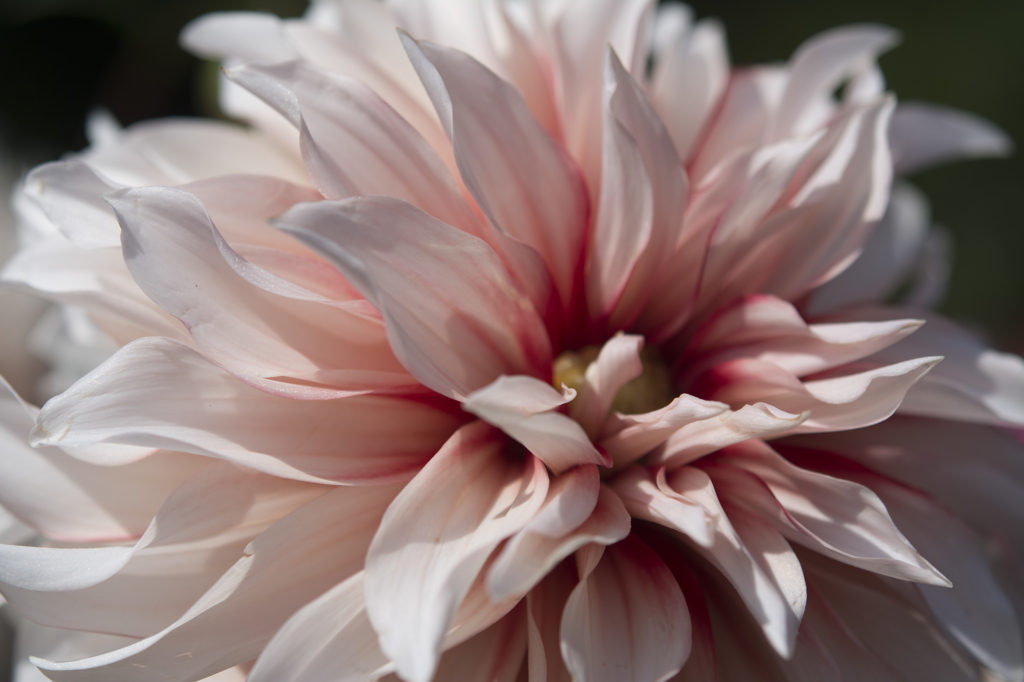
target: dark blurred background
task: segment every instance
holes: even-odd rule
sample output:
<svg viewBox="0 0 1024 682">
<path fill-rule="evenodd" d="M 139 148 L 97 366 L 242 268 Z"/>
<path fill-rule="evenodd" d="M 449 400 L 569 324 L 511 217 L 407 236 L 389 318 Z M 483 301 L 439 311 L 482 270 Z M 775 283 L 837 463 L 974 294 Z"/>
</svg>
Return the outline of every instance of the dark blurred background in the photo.
<svg viewBox="0 0 1024 682">
<path fill-rule="evenodd" d="M 93 106 L 107 107 L 123 124 L 166 115 L 216 115 L 215 66 L 189 57 L 177 45 L 177 33 L 188 20 L 211 10 L 261 10 L 294 17 L 306 8 L 303 0 L 0 0 L 0 148 L 17 172 L 85 145 L 82 120 Z M 693 0 L 697 16 L 717 16 L 725 22 L 735 63 L 782 61 L 809 35 L 842 23 L 873 21 L 900 28 L 905 42 L 880 60 L 891 88 L 901 98 L 941 103 L 982 115 L 1006 130 L 1019 146 L 1024 146 L 1024 0 L 861 0 L 853 4 L 813 0 Z M 966 162 L 925 172 L 912 179 L 931 197 L 934 219 L 951 229 L 957 239 L 953 277 L 944 312 L 968 324 L 988 329 L 998 347 L 1024 354 L 1024 172 L 1024 153 L 1010 159 Z"/>
</svg>

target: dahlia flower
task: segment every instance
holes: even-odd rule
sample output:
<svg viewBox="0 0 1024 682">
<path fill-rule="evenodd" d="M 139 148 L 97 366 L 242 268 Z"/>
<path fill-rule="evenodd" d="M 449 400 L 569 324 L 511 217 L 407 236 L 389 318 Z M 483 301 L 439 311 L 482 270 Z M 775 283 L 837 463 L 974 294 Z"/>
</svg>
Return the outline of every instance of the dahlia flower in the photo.
<svg viewBox="0 0 1024 682">
<path fill-rule="evenodd" d="M 969 115 L 920 104 L 895 104 L 874 61 L 897 40 L 893 31 L 872 24 L 837 29 L 811 39 L 784 65 L 731 68 L 720 25 L 647 0 L 532 2 L 460 0 L 321 0 L 300 20 L 234 12 L 203 17 L 184 30 L 183 45 L 224 65 L 223 107 L 251 127 L 196 120 L 156 121 L 122 130 L 98 120 L 89 150 L 30 172 L 19 199 L 24 245 L 3 270 L 4 283 L 61 304 L 66 371 L 85 375 L 39 409 L 5 391 L 0 504 L 40 535 L 37 543 L 0 545 L 0 592 L 25 618 L 18 649 L 58 682 L 239 679 L 251 682 L 401 680 L 1024 680 L 1021 633 L 1024 365 L 928 310 L 942 291 L 943 244 L 919 192 L 899 177 L 932 163 L 1008 151 L 1003 134 Z"/>
</svg>

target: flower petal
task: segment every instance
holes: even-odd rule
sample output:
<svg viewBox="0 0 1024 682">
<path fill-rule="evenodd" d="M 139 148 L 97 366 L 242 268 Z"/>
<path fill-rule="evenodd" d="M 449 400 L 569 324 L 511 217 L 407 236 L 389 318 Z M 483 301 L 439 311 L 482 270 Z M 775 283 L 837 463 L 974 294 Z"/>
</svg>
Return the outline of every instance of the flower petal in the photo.
<svg viewBox="0 0 1024 682">
<path fill-rule="evenodd" d="M 792 304 L 772 296 L 752 295 L 743 298 L 719 311 L 697 331 L 677 365 L 686 369 L 676 380 L 683 385 L 709 367 L 739 357 L 749 357 L 779 366 L 799 377 L 827 370 L 865 357 L 899 341 L 919 328 L 925 322 L 913 319 L 896 319 L 874 322 L 858 322 L 807 324 Z"/>
<path fill-rule="evenodd" d="M 784 593 L 772 572 L 766 572 L 762 566 L 773 569 L 762 554 L 759 562 L 746 546 L 744 540 L 732 525 L 707 474 L 693 467 L 681 467 L 668 473 L 665 478 L 668 489 L 687 498 L 690 502 L 703 508 L 707 517 L 713 520 L 712 539 L 709 545 L 696 544 L 697 550 L 723 573 L 739 594 L 750 613 L 757 622 L 774 650 L 785 659 L 792 655 L 799 627 L 800 615 Z M 767 550 L 767 546 L 757 544 L 753 549 L 756 554 Z"/>
<path fill-rule="evenodd" d="M 50 162 L 32 170 L 25 180 L 24 192 L 43 208 L 47 218 L 73 243 L 82 248 L 117 247 L 120 243 L 120 235 L 113 213 L 101 197 L 112 190 L 120 189 L 121 185 L 111 182 L 79 160 Z"/>
<path fill-rule="evenodd" d="M 493 599 L 502 599 L 526 593 L 560 562 L 577 550 L 592 543 L 610 545 L 620 541 L 628 535 L 630 530 L 630 516 L 617 495 L 609 488 L 601 486 L 592 513 L 582 524 L 558 537 L 546 536 L 528 526 L 510 539 L 495 561 L 488 575 L 487 584 L 488 592 Z"/>
<path fill-rule="evenodd" d="M 162 452 L 125 466 L 112 469 L 82 462 L 55 447 L 33 448 L 28 446 L 28 436 L 34 425 L 37 410 L 23 404 L 8 384 L 0 377 L 0 463 L 5 473 L 0 479 L 0 503 L 16 516 L 52 540 L 67 542 L 108 542 L 135 539 L 143 533 L 162 501 L 175 486 L 198 469 L 206 465 L 207 461 L 180 453 Z"/>
<path fill-rule="evenodd" d="M 223 459 L 282 477 L 319 482 L 371 483 L 408 480 L 458 425 L 459 419 L 417 401 L 383 397 L 357 397 L 339 400 L 297 400 L 269 394 L 244 384 L 183 344 L 153 336 L 128 345 L 71 389 L 46 404 L 33 435 L 36 443 L 80 446 L 114 442 L 172 448 Z M 117 464 L 116 460 L 95 458 L 98 464 Z"/>
<path fill-rule="evenodd" d="M 609 323 L 613 329 L 630 327 L 641 314 L 649 300 L 657 300 L 664 307 L 684 309 L 675 316 L 685 314 L 693 301 L 689 299 L 661 301 L 667 290 L 659 284 L 663 278 L 677 279 L 681 273 L 675 269 L 665 270 L 683 229 L 683 218 L 689 192 L 689 183 L 681 161 L 673 151 L 673 143 L 668 131 L 637 82 L 625 69 L 614 52 L 610 51 L 607 56 L 606 79 L 605 144 L 614 145 L 611 149 L 632 143 L 640 153 L 650 183 L 651 201 L 651 225 L 649 238 L 635 242 L 643 247 L 629 271 L 629 280 L 617 301 Z M 591 249 L 607 259 L 608 255 L 603 249 L 600 228 L 607 225 L 602 217 L 601 209 L 608 207 L 603 198 L 605 192 L 614 193 L 617 173 L 607 165 L 626 161 L 633 152 L 627 152 L 617 160 L 614 155 L 606 155 L 602 172 L 611 176 L 608 182 L 602 179 L 602 201 L 599 207 Z M 638 322 L 641 329 L 662 329 L 669 320 L 645 317 Z M 634 198 L 626 194 L 620 198 L 624 201 Z"/>
<path fill-rule="evenodd" d="M 327 487 L 286 481 L 221 462 L 201 469 L 174 490 L 162 504 L 145 534 L 132 548 L 74 549 L 0 546 L 9 564 L 1 577 L 4 595 L 19 611 L 35 621 L 53 627 L 98 631 L 145 638 L 173 623 L 236 562 L 250 540 L 286 514 L 328 491 Z M 14 573 L 21 559 L 34 572 L 30 583 Z"/>
<path fill-rule="evenodd" d="M 501 376 L 489 385 L 467 396 L 463 404 L 463 409 L 498 427 L 517 440 L 558 474 L 577 465 L 592 464 L 609 465 L 610 460 L 596 449 L 579 424 L 565 415 L 551 411 L 556 407 L 572 400 L 576 393 L 569 388 L 561 395 L 548 384 L 532 377 L 520 376 Z"/>
<path fill-rule="evenodd" d="M 777 365 L 746 359 L 734 360 L 715 367 L 698 380 L 696 392 L 735 406 L 764 401 L 793 414 L 809 411 L 809 417 L 794 429 L 795 433 L 846 430 L 870 425 L 886 419 L 896 411 L 908 390 L 943 358 L 939 357 L 925 357 L 842 376 L 803 382 Z"/>
<path fill-rule="evenodd" d="M 701 464 L 715 481 L 717 491 L 738 506 L 745 506 L 770 522 L 789 539 L 835 559 L 862 569 L 893 577 L 946 587 L 950 583 L 908 541 L 893 522 L 884 504 L 872 490 L 855 482 L 822 474 L 795 466 L 777 454 L 761 441 L 751 441 L 724 450 L 710 462 Z"/>
<path fill-rule="evenodd" d="M 286 516 L 257 537 L 248 547 L 245 554 L 183 617 L 162 632 L 110 653 L 65 663 L 34 659 L 52 680 L 90 682 L 155 682 L 169 679 L 201 679 L 211 673 L 253 659 L 287 619 L 304 604 L 359 570 L 372 534 L 387 505 L 398 491 L 394 486 L 337 488 Z"/>
<path fill-rule="evenodd" d="M 806 314 L 817 315 L 848 306 L 886 300 L 908 276 L 915 265 L 924 254 L 930 237 L 931 217 L 927 198 L 921 191 L 907 183 L 897 183 L 893 187 L 889 205 L 885 214 L 868 239 L 860 256 L 844 271 L 812 292 L 804 310 Z"/>
<path fill-rule="evenodd" d="M 779 107 L 775 124 L 774 139 L 781 139 L 798 132 L 806 125 L 804 118 L 817 101 L 826 98 L 845 79 L 863 68 L 881 53 L 895 45 L 899 38 L 898 32 L 880 25 L 863 24 L 833 29 L 820 33 L 801 45 L 794 54 L 789 63 L 789 81 Z"/>
<path fill-rule="evenodd" d="M 692 26 L 681 26 L 679 34 L 672 36 L 671 43 L 656 56 L 651 82 L 651 98 L 671 134 L 678 157 L 684 161 L 688 160 L 706 123 L 728 82 L 730 66 L 723 27 L 717 21 L 705 19 Z"/>
<path fill-rule="evenodd" d="M 973 334 L 949 321 L 934 314 L 925 314 L 925 326 L 911 337 L 872 356 L 871 361 L 889 363 L 907 359 L 920 349 L 928 349 L 929 354 L 941 354 L 945 359 L 916 386 L 910 390 L 900 407 L 900 413 L 965 421 L 1010 425 L 1024 425 L 1024 361 L 1018 356 L 993 350 Z M 893 313 L 888 310 L 861 311 L 863 317 L 887 319 Z"/>
<path fill-rule="evenodd" d="M 183 47 L 207 59 L 240 58 L 250 62 L 263 63 L 274 63 L 293 59 L 297 53 L 285 38 L 279 18 L 271 14 L 255 12 L 212 12 L 189 23 L 182 31 L 180 41 Z"/>
<path fill-rule="evenodd" d="M 366 600 L 371 622 L 379 635 L 382 650 L 395 662 L 400 676 L 413 682 L 427 682 L 435 672 L 443 639 L 459 605 L 490 554 L 499 543 L 525 526 L 544 502 L 549 480 L 541 462 L 530 456 L 521 464 L 505 456 L 505 437 L 482 421 L 461 428 L 401 493 L 386 513 L 366 558 Z"/>
<path fill-rule="evenodd" d="M 314 182 L 327 199 L 340 199 L 369 194 L 389 195 L 410 202 L 438 219 L 481 237 L 482 227 L 465 202 L 442 161 L 422 136 L 368 86 L 354 79 L 324 71 L 304 61 L 265 66 L 241 66 L 230 69 L 228 75 L 289 118 L 300 131 L 300 143 L 304 161 Z"/>
<path fill-rule="evenodd" d="M 654 465 L 662 465 L 670 469 L 685 465 L 719 449 L 754 438 L 769 438 L 793 430 L 806 420 L 810 413 L 792 414 L 765 403 L 748 404 L 736 411 L 728 411 L 720 415 L 684 426 L 669 437 L 666 442 L 648 456 L 647 463 Z"/>
<path fill-rule="evenodd" d="M 520 606 L 490 627 L 462 643 L 445 651 L 441 658 L 434 679 L 438 682 L 457 682 L 465 680 L 486 680 L 496 682 L 515 682 L 526 654 L 527 638 L 525 623 L 525 606 Z"/>
<path fill-rule="evenodd" d="M 645 342 L 641 335 L 625 335 L 620 332 L 616 334 L 603 345 L 595 360 L 586 367 L 579 393 L 569 406 L 569 414 L 592 436 L 599 436 L 617 392 L 628 382 L 640 376 L 643 370 L 640 352 Z"/>
<path fill-rule="evenodd" d="M 935 105 L 913 102 L 903 102 L 896 110 L 889 131 L 896 172 L 902 174 L 914 173 L 934 165 L 964 159 L 1009 156 L 1013 151 L 1013 141 L 1000 129 L 989 121 L 962 111 Z"/>
<path fill-rule="evenodd" d="M 675 480 L 679 490 L 668 485 L 664 469 L 654 470 L 639 466 L 630 466 L 619 473 L 612 481 L 611 485 L 633 517 L 653 522 L 678 531 L 706 548 L 712 545 L 716 522 L 715 511 L 688 496 L 686 490 L 712 486 L 709 478 L 699 470 L 689 469 Z"/>
<path fill-rule="evenodd" d="M 723 414 L 729 409 L 726 404 L 702 400 L 683 393 L 664 408 L 643 415 L 624 415 L 617 413 L 607 422 L 604 436 L 599 445 L 609 454 L 617 467 L 632 463 L 666 441 L 671 435 L 688 426 Z"/>
<path fill-rule="evenodd" d="M 245 261 L 225 243 L 197 197 L 181 189 L 152 187 L 123 190 L 108 197 L 121 224 L 124 259 L 137 283 L 163 309 L 179 318 L 208 356 L 251 384 L 287 395 L 306 394 L 310 397 L 336 397 L 385 387 L 408 386 L 412 381 L 387 349 L 380 324 L 281 279 Z"/>
<path fill-rule="evenodd" d="M 560 626 L 566 602 L 577 582 L 577 571 L 573 561 L 566 560 L 554 568 L 527 596 L 528 671 L 530 680 L 540 682 L 570 682 L 574 679 L 562 660 L 560 640 Z"/>
<path fill-rule="evenodd" d="M 393 670 L 394 666 L 380 650 L 375 633 L 367 617 L 363 590 L 364 572 L 360 571 L 329 590 L 296 612 L 273 637 L 264 649 L 247 679 L 252 682 L 369 682 Z"/>
<path fill-rule="evenodd" d="M 297 206 L 280 218 L 278 224 L 313 246 L 335 265 L 384 314 L 390 346 L 412 374 L 424 384 L 442 394 L 461 400 L 503 374 L 547 375 L 551 366 L 551 347 L 543 324 L 536 310 L 486 243 L 439 221 L 404 202 L 384 197 L 372 197 Z"/>
<path fill-rule="evenodd" d="M 533 117 L 519 92 L 466 54 L 429 43 L 419 43 L 403 34 L 403 43 L 428 92 L 451 140 L 461 177 L 483 212 L 494 226 L 533 248 L 543 257 L 564 305 L 568 306 L 573 296 L 589 215 L 586 188 L 572 159 L 543 129 Z"/>
<path fill-rule="evenodd" d="M 559 66 L 556 78 L 568 151 L 579 162 L 592 196 L 597 196 L 601 174 L 601 147 L 594 142 L 600 138 L 604 59 L 609 46 L 621 57 L 635 77 L 640 78 L 646 72 L 651 18 L 654 3 L 649 0 L 615 0 L 596 5 L 588 0 L 570 0 L 560 14 L 554 29 L 553 61 Z"/>
<path fill-rule="evenodd" d="M 562 651 L 566 665 L 576 679 L 591 681 L 631 679 L 640 682 L 655 682 L 669 678 L 681 669 L 690 653 L 691 624 L 685 599 L 670 571 L 652 550 L 631 534 L 623 541 L 605 548 L 602 558 L 591 571 L 582 575 L 579 585 L 573 590 L 566 605 L 561 626 Z"/>
<path fill-rule="evenodd" d="M 918 589 L 942 628 L 981 663 L 1006 679 L 1018 682 L 1024 679 L 1024 652 L 1022 648 L 1021 631 L 1009 599 L 996 580 L 987 555 L 984 540 L 955 516 L 926 496 L 868 471 L 851 476 L 856 480 L 871 487 L 881 497 L 902 531 L 952 581 L 952 589 L 919 584 Z"/>
</svg>

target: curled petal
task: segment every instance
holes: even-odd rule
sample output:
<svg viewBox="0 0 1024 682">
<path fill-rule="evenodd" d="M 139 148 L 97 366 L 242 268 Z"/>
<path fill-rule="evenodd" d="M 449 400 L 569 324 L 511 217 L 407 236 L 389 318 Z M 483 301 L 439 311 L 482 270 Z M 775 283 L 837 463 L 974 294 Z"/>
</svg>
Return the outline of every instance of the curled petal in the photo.
<svg viewBox="0 0 1024 682">
<path fill-rule="evenodd" d="M 175 486 L 206 464 L 206 460 L 175 452 L 160 452 L 124 466 L 112 469 L 81 461 L 56 447 L 31 448 L 27 442 L 39 411 L 23 403 L 7 382 L 0 378 L 0 463 L 5 473 L 0 479 L 0 497 L 6 509 L 38 531 L 54 540 L 66 542 L 105 542 L 133 540 L 142 535 L 162 501 Z"/>
<path fill-rule="evenodd" d="M 649 455 L 647 461 L 653 465 L 663 465 L 670 469 L 684 465 L 716 450 L 754 438 L 768 438 L 791 431 L 808 419 L 809 411 L 794 415 L 765 403 L 755 403 L 683 427 L 670 436 L 666 442 Z"/>
<path fill-rule="evenodd" d="M 457 426 L 460 420 L 419 402 L 387 397 L 354 397 L 350 399 L 305 401 L 268 394 L 243 383 L 181 343 L 152 336 L 129 344 L 65 393 L 47 403 L 33 432 L 34 443 L 82 447 L 106 442 L 171 448 L 231 461 L 281 477 L 318 482 L 368 483 L 408 480 Z M 122 464 L 100 450 L 91 456 L 100 464 Z M 307 437 L 297 439 L 293 434 L 301 432 Z"/>
<path fill-rule="evenodd" d="M 578 394 L 569 407 L 569 413 L 584 429 L 589 435 L 599 435 L 602 429 L 616 395 L 625 384 L 641 375 L 643 370 L 640 354 L 644 341 L 642 336 L 617 333 L 603 345 L 596 359 L 588 365 L 584 373 L 583 382 Z"/>
<path fill-rule="evenodd" d="M 506 538 L 523 528 L 538 513 L 548 490 L 548 476 L 541 462 L 530 455 L 522 464 L 506 456 L 504 435 L 482 422 L 475 422 L 460 429 L 401 493 L 386 513 L 366 558 L 366 598 L 369 617 L 379 635 L 381 648 L 396 664 L 399 674 L 405 679 L 421 682 L 431 679 L 439 660 L 443 638 L 458 608 L 493 549 Z"/>
<path fill-rule="evenodd" d="M 114 651 L 89 658 L 63 663 L 34 659 L 52 680 L 98 682 L 137 680 L 147 682 L 170 679 L 201 679 L 210 673 L 254 659 L 273 635 L 297 609 L 360 569 L 374 528 L 397 491 L 393 486 L 337 488 L 291 513 L 260 534 L 248 547 L 245 555 L 179 620 L 161 632 Z M 346 518 L 348 523 L 337 523 L 337 518 Z M 185 650 L 190 656 L 177 655 Z"/>
<path fill-rule="evenodd" d="M 411 383 L 383 342 L 379 322 L 284 280 L 246 261 L 225 243 L 197 196 L 184 190 L 159 186 L 121 190 L 107 197 L 121 223 L 124 260 L 140 288 L 163 309 L 179 318 L 205 353 L 238 376 L 259 387 L 287 395 L 306 394 L 310 397 L 334 397 Z"/>
<path fill-rule="evenodd" d="M 533 117 L 518 91 L 466 54 L 429 43 L 419 43 L 403 34 L 403 43 L 431 98 L 452 143 L 459 170 L 467 188 L 483 212 L 494 226 L 537 251 L 547 265 L 563 304 L 568 305 L 572 299 L 589 215 L 587 193 L 579 172 L 571 158 L 543 129 Z"/>
<path fill-rule="evenodd" d="M 542 320 L 522 289 L 516 285 L 495 253 L 485 242 L 445 224 L 402 201 L 386 197 L 370 197 L 296 206 L 278 220 L 277 224 L 311 245 L 330 261 L 384 314 L 389 342 L 402 363 L 425 385 L 446 396 L 462 399 L 504 374 L 547 375 L 551 366 L 551 347 Z"/>
<path fill-rule="evenodd" d="M 703 400 L 684 394 L 677 397 L 665 408 L 641 415 L 613 415 L 606 425 L 605 436 L 599 444 L 610 456 L 617 467 L 631 463 L 662 444 L 673 434 L 688 426 L 720 415 L 729 410 L 728 406 L 722 403 Z"/>
<path fill-rule="evenodd" d="M 559 537 L 550 537 L 526 528 L 511 538 L 497 558 L 488 575 L 487 585 L 489 594 L 495 599 L 503 599 L 513 595 L 525 594 L 561 561 L 577 550 L 589 544 L 611 545 L 627 537 L 630 529 L 630 516 L 617 495 L 609 488 L 602 486 L 591 514 L 583 523 Z"/>
<path fill-rule="evenodd" d="M 578 465 L 594 464 L 611 465 L 608 456 L 598 451 L 577 422 L 551 410 L 573 399 L 576 393 L 569 388 L 561 395 L 548 384 L 532 377 L 518 376 L 501 376 L 491 384 L 469 395 L 463 403 L 463 408 L 501 429 L 524 445 L 532 453 L 546 464 L 557 474 Z"/>
</svg>

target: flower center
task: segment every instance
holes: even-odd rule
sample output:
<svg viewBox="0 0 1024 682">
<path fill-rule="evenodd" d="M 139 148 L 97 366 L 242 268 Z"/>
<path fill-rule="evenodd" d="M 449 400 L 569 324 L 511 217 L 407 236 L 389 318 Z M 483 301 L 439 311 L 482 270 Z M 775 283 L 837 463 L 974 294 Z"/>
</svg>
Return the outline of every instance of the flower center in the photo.
<svg viewBox="0 0 1024 682">
<path fill-rule="evenodd" d="M 670 370 L 655 347 L 647 345 L 640 354 L 643 370 L 641 375 L 627 383 L 616 393 L 611 409 L 624 414 L 641 414 L 659 409 L 669 404 L 676 397 L 673 389 Z M 578 391 L 582 388 L 587 367 L 597 359 L 601 346 L 587 346 L 575 351 L 565 351 L 554 360 L 552 383 L 559 390 L 563 384 Z"/>
</svg>

